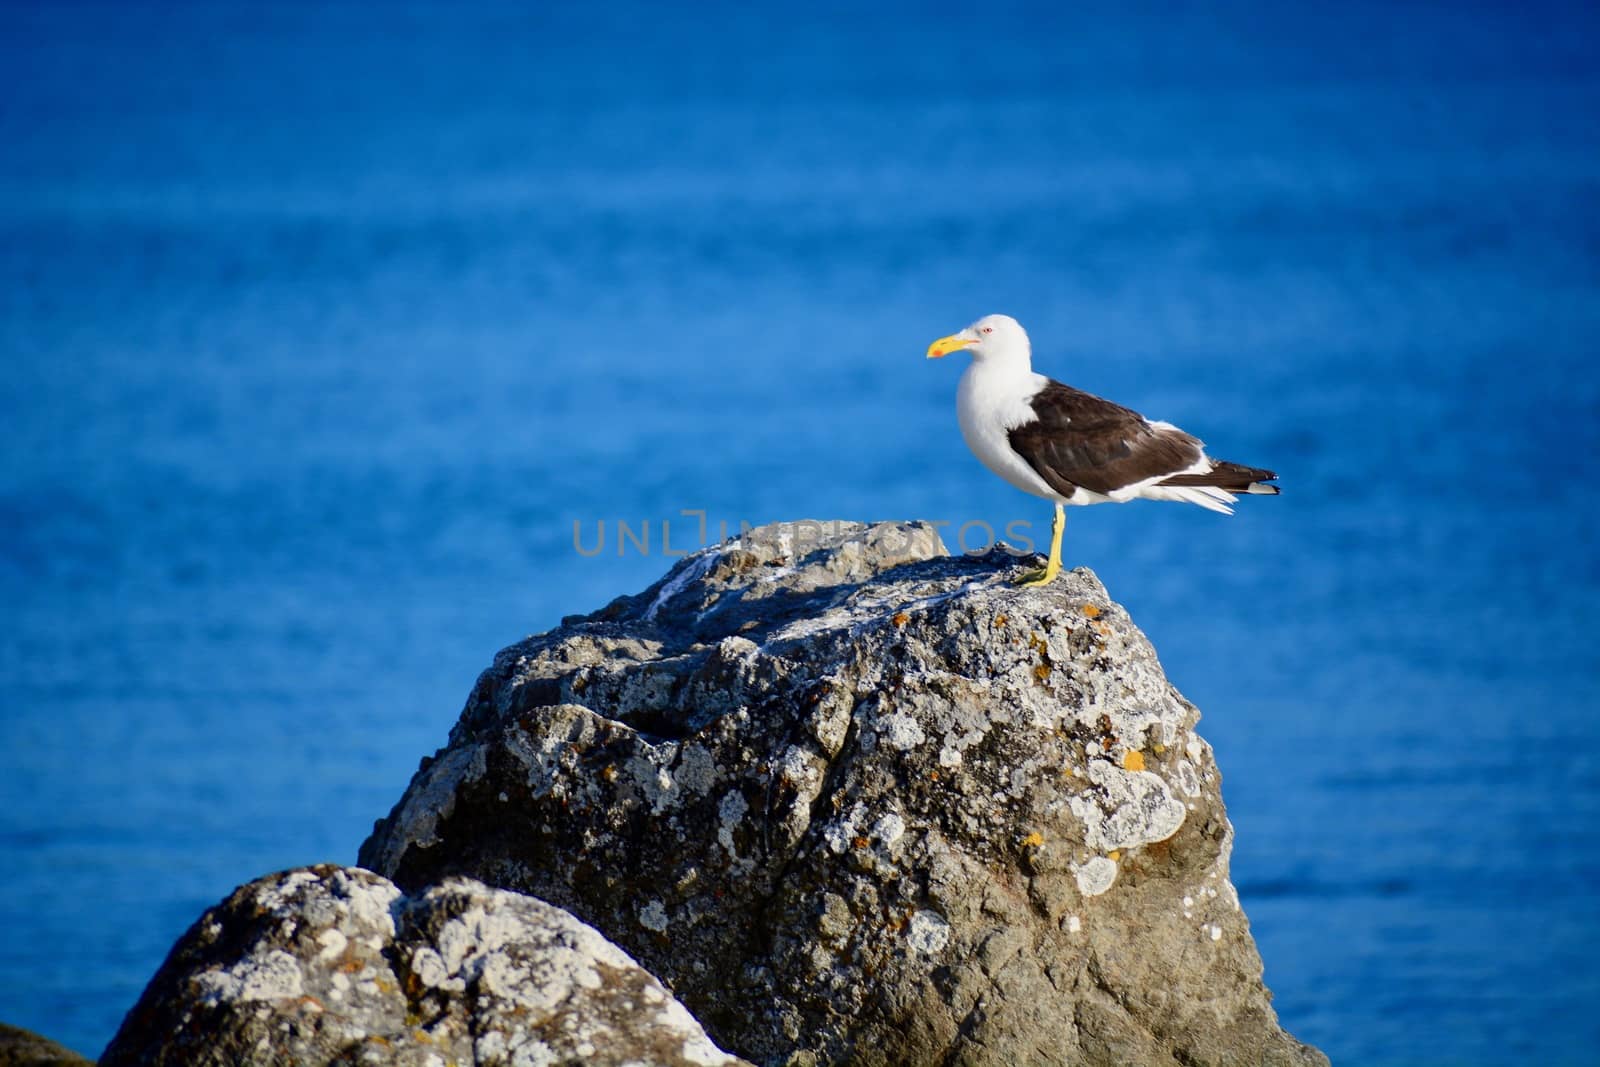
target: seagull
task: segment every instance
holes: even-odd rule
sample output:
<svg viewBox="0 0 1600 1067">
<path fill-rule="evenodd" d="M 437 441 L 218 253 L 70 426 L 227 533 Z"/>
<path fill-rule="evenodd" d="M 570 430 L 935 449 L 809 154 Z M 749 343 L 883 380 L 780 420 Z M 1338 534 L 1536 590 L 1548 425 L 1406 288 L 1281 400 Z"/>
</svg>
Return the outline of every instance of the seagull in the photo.
<svg viewBox="0 0 1600 1067">
<path fill-rule="evenodd" d="M 1030 340 L 1019 322 L 1006 315 L 988 315 L 960 331 L 932 342 L 926 354 L 931 360 L 965 348 L 973 359 L 960 380 L 957 398 L 958 422 L 967 445 L 985 466 L 1015 487 L 1055 504 L 1050 554 L 1045 568 L 1023 576 L 1020 585 L 1046 585 L 1058 575 L 1066 506 L 1145 499 L 1186 502 L 1228 515 L 1238 494 L 1277 495 L 1276 473 L 1207 457 L 1202 442 L 1167 422 L 1149 420 L 1134 411 L 1032 371 Z"/>
</svg>

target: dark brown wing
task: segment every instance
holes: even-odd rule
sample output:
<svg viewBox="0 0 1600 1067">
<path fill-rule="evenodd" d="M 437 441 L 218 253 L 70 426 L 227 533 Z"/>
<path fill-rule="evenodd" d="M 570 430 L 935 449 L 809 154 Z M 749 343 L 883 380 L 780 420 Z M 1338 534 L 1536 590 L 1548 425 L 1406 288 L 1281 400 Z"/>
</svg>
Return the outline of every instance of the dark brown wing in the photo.
<svg viewBox="0 0 1600 1067">
<path fill-rule="evenodd" d="M 1030 402 L 1039 419 L 1009 431 L 1010 446 L 1056 491 L 1067 497 L 1079 486 L 1102 495 L 1161 475 L 1173 475 L 1190 467 L 1204 454 L 1200 441 L 1170 426 L 1152 424 L 1137 412 L 1052 380 Z"/>
</svg>

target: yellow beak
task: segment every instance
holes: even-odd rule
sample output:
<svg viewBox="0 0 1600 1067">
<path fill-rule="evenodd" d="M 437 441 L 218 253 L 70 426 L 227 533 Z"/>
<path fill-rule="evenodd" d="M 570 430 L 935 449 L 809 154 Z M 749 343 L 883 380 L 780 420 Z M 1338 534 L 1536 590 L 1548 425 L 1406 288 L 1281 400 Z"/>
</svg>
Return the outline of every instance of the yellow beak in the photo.
<svg viewBox="0 0 1600 1067">
<path fill-rule="evenodd" d="M 939 358 L 953 352 L 970 346 L 977 342 L 971 339 L 963 338 L 958 335 L 951 335 L 939 339 L 932 343 L 927 351 L 927 359 Z"/>
</svg>

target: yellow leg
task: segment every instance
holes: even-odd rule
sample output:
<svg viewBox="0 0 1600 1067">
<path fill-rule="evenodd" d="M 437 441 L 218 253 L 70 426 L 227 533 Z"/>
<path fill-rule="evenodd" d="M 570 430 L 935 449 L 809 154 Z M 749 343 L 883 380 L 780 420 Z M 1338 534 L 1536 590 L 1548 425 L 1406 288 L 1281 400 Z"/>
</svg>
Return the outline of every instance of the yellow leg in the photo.
<svg viewBox="0 0 1600 1067">
<path fill-rule="evenodd" d="M 1045 569 L 1030 572 L 1021 578 L 1017 584 L 1029 587 L 1048 585 L 1059 574 L 1061 567 L 1060 551 L 1065 522 L 1064 506 L 1058 503 L 1055 507 L 1050 554 Z"/>
</svg>

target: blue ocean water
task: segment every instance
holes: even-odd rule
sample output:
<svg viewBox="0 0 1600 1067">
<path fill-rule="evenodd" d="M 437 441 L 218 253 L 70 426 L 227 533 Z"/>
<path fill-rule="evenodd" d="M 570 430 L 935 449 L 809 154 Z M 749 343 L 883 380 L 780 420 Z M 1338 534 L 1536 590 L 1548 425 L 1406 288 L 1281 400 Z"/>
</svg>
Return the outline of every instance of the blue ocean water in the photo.
<svg viewBox="0 0 1600 1067">
<path fill-rule="evenodd" d="M 1192 429 L 1222 456 L 1279 470 L 1284 496 L 1244 502 L 1236 518 L 1151 503 L 1073 511 L 1066 558 L 1093 567 L 1154 640 L 1175 683 L 1204 710 L 1237 833 L 1234 871 L 1285 1026 L 1344 1064 L 1581 1064 L 1600 1041 L 1600 761 L 1588 741 L 1600 701 L 1600 552 L 1594 525 L 1600 449 L 1600 14 L 1591 6 L 1018 5 L 961 5 L 405 6 L 32 5 L 0 7 L 0 1017 L 95 1054 L 186 925 L 238 883 L 291 864 L 345 861 L 449 728 L 476 674 L 500 646 L 646 584 L 664 569 L 659 523 L 694 508 L 731 524 L 809 517 L 1047 524 L 1049 509 L 986 474 L 958 440 L 952 406 L 959 361 L 925 362 L 926 342 L 993 311 L 1029 326 L 1041 370 Z M 616 554 L 616 521 L 653 524 L 653 552 Z M 574 551 L 575 522 L 589 544 L 604 519 L 614 539 L 593 559 Z"/>
</svg>

